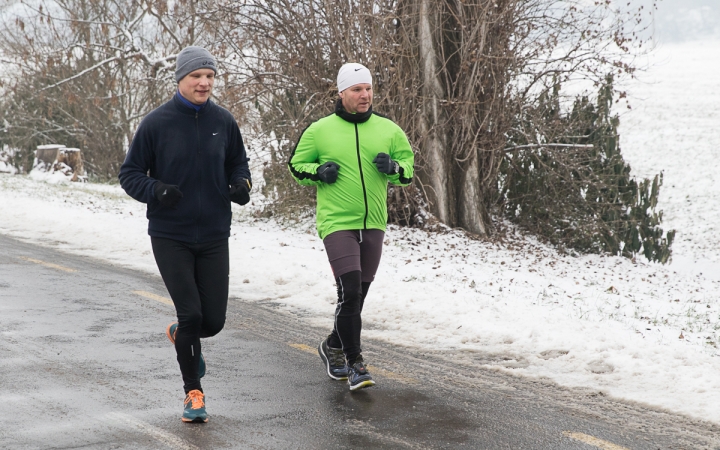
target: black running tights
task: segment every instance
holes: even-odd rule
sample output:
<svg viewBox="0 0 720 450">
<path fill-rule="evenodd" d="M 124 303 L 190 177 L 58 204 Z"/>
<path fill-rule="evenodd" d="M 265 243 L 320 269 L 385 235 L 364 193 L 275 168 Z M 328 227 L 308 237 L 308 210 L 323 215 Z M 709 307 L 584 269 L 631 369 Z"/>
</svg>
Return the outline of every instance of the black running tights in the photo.
<svg viewBox="0 0 720 450">
<path fill-rule="evenodd" d="M 198 373 L 201 349 L 200 338 L 213 336 L 221 331 L 225 323 L 228 297 L 229 255 L 227 239 L 198 244 L 192 244 L 164 238 L 151 237 L 152 247 L 156 262 L 164 282 L 175 306 L 179 325 L 176 333 L 175 346 L 186 393 L 195 389 L 202 390 Z"/>
<path fill-rule="evenodd" d="M 340 276 L 336 280 L 338 295 L 338 302 L 336 307 L 334 327 L 328 338 L 328 346 L 335 348 L 342 348 L 349 364 L 353 364 L 357 356 L 361 354 L 361 333 L 362 325 L 361 314 L 366 296 L 369 290 L 371 282 L 361 282 L 362 271 L 352 271 Z"/>
</svg>

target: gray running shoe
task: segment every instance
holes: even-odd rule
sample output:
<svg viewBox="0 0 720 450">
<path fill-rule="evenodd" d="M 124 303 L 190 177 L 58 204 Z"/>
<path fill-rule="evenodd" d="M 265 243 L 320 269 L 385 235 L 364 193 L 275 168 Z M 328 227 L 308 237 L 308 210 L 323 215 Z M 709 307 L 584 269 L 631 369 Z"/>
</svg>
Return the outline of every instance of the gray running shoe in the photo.
<svg viewBox="0 0 720 450">
<path fill-rule="evenodd" d="M 346 380 L 348 377 L 348 369 L 342 349 L 331 348 L 327 344 L 327 338 L 318 345 L 318 352 L 325 365 L 327 374 L 332 380 Z"/>
<path fill-rule="evenodd" d="M 376 385 L 364 364 L 362 356 L 358 356 L 353 365 L 349 368 L 348 381 L 349 389 L 352 391 Z"/>
</svg>

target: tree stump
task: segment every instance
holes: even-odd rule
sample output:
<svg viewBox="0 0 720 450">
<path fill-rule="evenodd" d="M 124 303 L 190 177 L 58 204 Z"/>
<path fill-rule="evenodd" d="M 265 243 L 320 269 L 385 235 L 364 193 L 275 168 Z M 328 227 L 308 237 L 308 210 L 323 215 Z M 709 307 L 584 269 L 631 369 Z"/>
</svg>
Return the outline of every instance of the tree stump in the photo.
<svg viewBox="0 0 720 450">
<path fill-rule="evenodd" d="M 46 172 L 60 172 L 69 177 L 71 181 L 81 181 L 85 179 L 85 173 L 82 154 L 81 150 L 77 148 L 68 148 L 63 145 L 55 144 L 44 145 L 38 146 L 36 150 L 36 159 L 33 170 L 37 169 Z"/>
<path fill-rule="evenodd" d="M 72 171 L 71 181 L 77 181 L 85 176 L 82 154 L 81 150 L 77 148 L 61 148 L 59 152 L 57 160 L 58 164 L 64 164 L 69 167 Z"/>
<path fill-rule="evenodd" d="M 59 150 L 65 147 L 64 145 L 54 144 L 49 144 L 47 145 L 43 145 L 37 146 L 36 153 L 36 160 L 33 169 L 39 169 L 42 171 L 47 171 L 53 168 L 58 158 Z"/>
</svg>

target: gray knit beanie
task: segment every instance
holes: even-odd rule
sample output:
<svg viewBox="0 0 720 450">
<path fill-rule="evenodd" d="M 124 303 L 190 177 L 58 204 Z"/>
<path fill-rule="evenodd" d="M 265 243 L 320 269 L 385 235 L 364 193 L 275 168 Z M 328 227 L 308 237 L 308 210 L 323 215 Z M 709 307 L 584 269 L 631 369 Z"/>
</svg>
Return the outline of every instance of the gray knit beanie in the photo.
<svg viewBox="0 0 720 450">
<path fill-rule="evenodd" d="M 176 67 L 175 76 L 176 82 L 178 82 L 187 75 L 192 72 L 199 69 L 206 68 L 210 69 L 217 73 L 215 58 L 204 48 L 196 46 L 188 46 L 181 51 L 177 56 L 176 61 Z"/>
</svg>

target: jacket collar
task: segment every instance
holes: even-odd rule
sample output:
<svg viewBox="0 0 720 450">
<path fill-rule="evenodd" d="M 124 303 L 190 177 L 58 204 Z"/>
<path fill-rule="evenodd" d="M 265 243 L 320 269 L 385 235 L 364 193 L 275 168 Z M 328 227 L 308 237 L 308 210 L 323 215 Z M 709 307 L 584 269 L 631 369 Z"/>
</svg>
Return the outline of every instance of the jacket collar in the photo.
<svg viewBox="0 0 720 450">
<path fill-rule="evenodd" d="M 186 103 L 188 101 L 183 98 L 181 98 L 180 94 L 176 92 L 173 96 L 172 101 L 177 109 L 181 112 L 188 115 L 203 114 L 212 105 L 212 101 L 208 99 L 208 101 L 203 104 L 201 108 L 197 110 Z"/>
<path fill-rule="evenodd" d="M 335 110 L 335 114 L 347 121 L 353 123 L 363 123 L 367 121 L 371 116 L 373 112 L 372 109 L 372 104 L 367 112 L 353 114 L 346 111 L 342 104 L 342 100 L 338 99 L 336 103 Z"/>
</svg>

